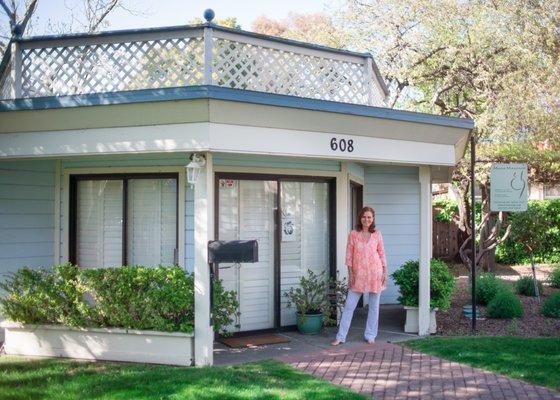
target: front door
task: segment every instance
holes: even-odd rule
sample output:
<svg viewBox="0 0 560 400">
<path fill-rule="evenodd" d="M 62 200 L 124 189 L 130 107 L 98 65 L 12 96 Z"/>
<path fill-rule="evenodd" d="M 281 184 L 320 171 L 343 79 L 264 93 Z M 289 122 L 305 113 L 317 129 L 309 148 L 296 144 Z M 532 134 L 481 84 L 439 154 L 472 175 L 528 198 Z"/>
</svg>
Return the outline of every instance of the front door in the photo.
<svg viewBox="0 0 560 400">
<path fill-rule="evenodd" d="M 284 293 L 291 288 L 298 285 L 300 277 L 307 274 L 308 269 L 318 274 L 324 273 L 325 280 L 329 275 L 334 256 L 329 250 L 334 247 L 331 242 L 334 237 L 330 214 L 332 207 L 330 200 L 332 196 L 329 181 L 301 181 L 291 178 L 263 180 L 255 176 L 245 179 L 231 179 L 222 176 L 217 181 L 217 231 L 219 240 L 258 240 L 259 263 L 229 264 L 223 263 L 219 265 L 218 278 L 222 280 L 225 289 L 237 291 L 240 307 L 239 327 L 230 327 L 230 331 L 248 331 L 275 328 L 296 324 L 295 309 L 287 307 Z"/>
<path fill-rule="evenodd" d="M 220 240 L 258 240 L 259 263 L 229 264 L 220 264 L 218 274 L 226 290 L 235 290 L 238 294 L 240 309 L 239 327 L 231 330 L 247 331 L 273 328 L 275 324 L 274 317 L 274 262 L 275 240 L 275 220 L 277 192 L 277 181 L 219 179 L 218 188 L 218 234 Z"/>
</svg>

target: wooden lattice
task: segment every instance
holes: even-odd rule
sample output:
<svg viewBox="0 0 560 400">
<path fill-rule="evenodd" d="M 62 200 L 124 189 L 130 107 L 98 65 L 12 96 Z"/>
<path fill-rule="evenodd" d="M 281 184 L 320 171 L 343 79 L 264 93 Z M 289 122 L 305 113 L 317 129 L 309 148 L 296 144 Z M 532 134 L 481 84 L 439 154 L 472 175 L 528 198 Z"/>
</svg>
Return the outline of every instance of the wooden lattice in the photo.
<svg viewBox="0 0 560 400">
<path fill-rule="evenodd" d="M 202 83 L 203 71 L 203 38 L 182 38 L 174 39 L 119 43 L 110 43 L 82 46 L 39 48 L 25 49 L 22 54 L 23 74 L 22 96 L 27 97 L 105 92 L 140 89 L 198 85 Z"/>
<path fill-rule="evenodd" d="M 7 66 L 2 76 L 0 76 L 0 99 L 8 99 L 13 98 L 13 87 L 14 83 L 12 74 L 13 66 L 11 60 Z"/>
<path fill-rule="evenodd" d="M 156 32 L 142 32 L 101 37 L 65 38 L 22 42 L 18 48 L 16 62 L 0 78 L 1 98 L 51 96 L 199 85 L 210 85 L 325 100 L 359 104 L 384 106 L 384 95 L 373 74 L 371 60 L 363 55 L 347 53 L 252 37 L 243 33 L 226 32 L 210 28 Z"/>
<path fill-rule="evenodd" d="M 214 83 L 220 86 L 319 99 L 362 104 L 368 104 L 368 97 L 369 89 L 364 75 L 366 70 L 363 64 L 318 57 L 256 45 L 223 39 L 214 39 L 214 60 L 213 77 Z"/>
</svg>

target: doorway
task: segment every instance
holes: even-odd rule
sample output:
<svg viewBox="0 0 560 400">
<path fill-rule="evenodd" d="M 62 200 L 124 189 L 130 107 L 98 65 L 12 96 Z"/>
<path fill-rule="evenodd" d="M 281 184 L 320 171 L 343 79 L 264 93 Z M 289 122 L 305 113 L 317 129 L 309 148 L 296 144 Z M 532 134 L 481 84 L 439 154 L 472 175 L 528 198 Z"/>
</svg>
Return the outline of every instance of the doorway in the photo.
<svg viewBox="0 0 560 400">
<path fill-rule="evenodd" d="M 216 177 L 216 235 L 218 240 L 257 240 L 259 249 L 259 259 L 258 263 L 220 264 L 217 273 L 226 290 L 235 290 L 240 304 L 239 326 L 230 328 L 235 332 L 275 329 L 296 324 L 295 309 L 288 308 L 283 294 L 292 287 L 297 286 L 301 276 L 307 274 L 308 269 L 316 273 L 324 273 L 325 277 L 331 276 L 335 262 L 334 227 L 334 179 L 319 178 L 218 173 Z"/>
</svg>

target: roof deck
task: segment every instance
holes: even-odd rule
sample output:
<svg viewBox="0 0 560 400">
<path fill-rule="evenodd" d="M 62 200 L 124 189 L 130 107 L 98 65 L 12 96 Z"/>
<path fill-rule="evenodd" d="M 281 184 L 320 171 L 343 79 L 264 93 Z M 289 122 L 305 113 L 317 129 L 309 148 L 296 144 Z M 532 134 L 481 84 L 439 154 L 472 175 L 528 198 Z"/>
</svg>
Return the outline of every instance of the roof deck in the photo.
<svg viewBox="0 0 560 400">
<path fill-rule="evenodd" d="M 207 85 L 354 104 L 383 107 L 387 89 L 370 54 L 346 51 L 221 27 L 209 22 L 201 25 L 71 35 L 23 38 L 12 41 L 0 66 L 0 100 L 101 93 Z"/>
</svg>

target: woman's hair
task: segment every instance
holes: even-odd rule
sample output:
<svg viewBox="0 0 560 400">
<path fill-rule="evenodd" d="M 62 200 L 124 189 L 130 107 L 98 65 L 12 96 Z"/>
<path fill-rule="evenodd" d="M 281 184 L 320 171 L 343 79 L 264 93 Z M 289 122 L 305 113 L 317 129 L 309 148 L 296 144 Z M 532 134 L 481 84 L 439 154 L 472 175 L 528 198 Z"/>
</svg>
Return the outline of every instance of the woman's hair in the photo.
<svg viewBox="0 0 560 400">
<path fill-rule="evenodd" d="M 373 221 L 368 230 L 371 233 L 375 232 L 375 212 L 373 208 L 367 206 L 362 208 L 358 215 L 357 219 L 356 230 L 360 232 L 363 228 L 361 221 L 361 219 L 366 212 L 371 212 L 373 217 Z"/>
</svg>

